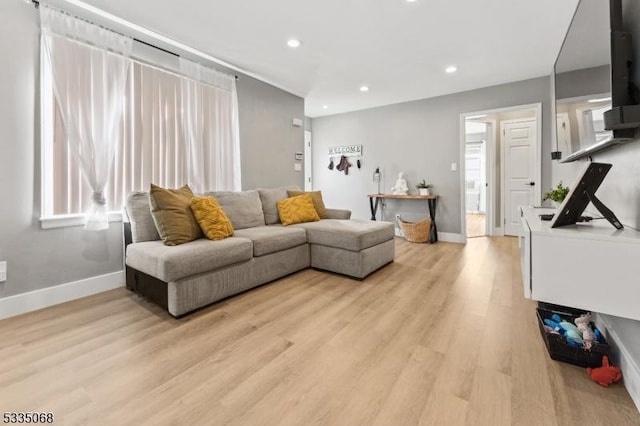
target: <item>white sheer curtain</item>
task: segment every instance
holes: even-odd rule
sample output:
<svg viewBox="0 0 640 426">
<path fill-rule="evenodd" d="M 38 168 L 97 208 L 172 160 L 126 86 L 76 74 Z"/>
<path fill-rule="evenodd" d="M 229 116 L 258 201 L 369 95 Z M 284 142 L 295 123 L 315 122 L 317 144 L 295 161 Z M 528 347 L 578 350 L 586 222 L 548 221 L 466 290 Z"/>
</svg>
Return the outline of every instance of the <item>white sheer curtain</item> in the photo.
<svg viewBox="0 0 640 426">
<path fill-rule="evenodd" d="M 133 62 L 131 84 L 128 94 L 128 100 L 125 106 L 124 133 L 123 139 L 117 150 L 113 168 L 114 171 L 104 193 L 113 194 L 109 203 L 113 210 L 121 209 L 125 202 L 126 196 L 130 191 L 148 191 L 150 183 L 171 188 L 177 188 L 188 182 L 187 144 L 184 137 L 181 98 L 181 84 L 179 76 L 150 66 Z"/>
<path fill-rule="evenodd" d="M 181 84 L 184 133 L 188 148 L 188 183 L 195 192 L 202 192 L 214 190 L 241 190 L 239 129 L 238 105 L 235 76 L 213 70 L 180 57 Z"/>
<path fill-rule="evenodd" d="M 133 40 L 41 4 L 40 13 L 42 30 L 41 41 L 45 53 L 44 58 L 49 62 L 53 89 L 64 127 L 69 150 L 77 162 L 92 191 L 92 206 L 84 229 L 99 230 L 108 228 L 104 190 L 122 130 L 121 124 L 125 97 L 125 89 Z"/>
</svg>

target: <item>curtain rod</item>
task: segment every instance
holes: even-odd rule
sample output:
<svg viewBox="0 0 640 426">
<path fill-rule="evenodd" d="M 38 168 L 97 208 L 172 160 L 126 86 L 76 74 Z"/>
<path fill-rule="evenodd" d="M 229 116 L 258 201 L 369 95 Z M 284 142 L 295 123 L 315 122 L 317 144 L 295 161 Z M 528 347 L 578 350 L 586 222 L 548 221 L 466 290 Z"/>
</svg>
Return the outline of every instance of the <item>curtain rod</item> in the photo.
<svg viewBox="0 0 640 426">
<path fill-rule="evenodd" d="M 180 57 L 181 57 L 180 54 L 171 51 L 161 47 L 155 45 L 137 38 L 133 37 L 133 40 L 137 42 L 156 49 L 164 52 L 173 56 Z M 40 1 L 38 0 L 25 0 L 25 2 L 33 4 L 34 8 L 38 9 L 40 5 Z M 238 81 L 239 77 L 238 75 L 234 75 L 235 79 Z"/>
</svg>

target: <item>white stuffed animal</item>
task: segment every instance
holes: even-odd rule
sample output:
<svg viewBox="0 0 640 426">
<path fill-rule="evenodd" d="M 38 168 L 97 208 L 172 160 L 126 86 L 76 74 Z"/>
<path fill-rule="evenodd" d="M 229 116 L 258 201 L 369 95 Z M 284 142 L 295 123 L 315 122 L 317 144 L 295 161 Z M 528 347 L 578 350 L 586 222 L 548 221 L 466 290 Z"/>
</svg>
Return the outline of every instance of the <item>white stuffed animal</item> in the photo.
<svg viewBox="0 0 640 426">
<path fill-rule="evenodd" d="M 591 318 L 591 313 L 587 313 L 582 315 L 574 320 L 575 324 L 582 334 L 583 342 L 584 340 L 585 347 L 590 348 L 591 346 L 591 342 L 595 342 L 597 340 L 595 335 L 593 331 L 590 326 Z"/>
</svg>

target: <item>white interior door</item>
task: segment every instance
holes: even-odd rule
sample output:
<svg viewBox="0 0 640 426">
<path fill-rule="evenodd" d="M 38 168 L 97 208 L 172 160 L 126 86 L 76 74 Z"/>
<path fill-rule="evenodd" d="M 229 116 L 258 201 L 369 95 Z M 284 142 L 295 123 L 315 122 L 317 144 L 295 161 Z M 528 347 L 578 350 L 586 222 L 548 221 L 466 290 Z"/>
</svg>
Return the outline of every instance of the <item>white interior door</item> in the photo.
<svg viewBox="0 0 640 426">
<path fill-rule="evenodd" d="M 312 160 L 311 137 L 311 131 L 304 131 L 304 144 L 305 148 L 304 155 L 304 187 L 305 191 L 312 191 Z"/>
<path fill-rule="evenodd" d="M 466 152 L 465 161 L 466 171 L 466 209 L 467 213 L 484 213 L 483 206 L 485 204 L 482 199 L 483 191 L 482 185 L 484 184 L 481 155 L 482 147 L 482 140 L 477 142 L 471 142 L 466 144 Z"/>
<path fill-rule="evenodd" d="M 537 186 L 539 186 L 539 179 L 536 165 L 538 161 L 537 156 L 537 148 L 536 123 L 534 119 L 522 121 L 509 120 L 501 122 L 504 169 L 504 234 L 515 236 L 520 235 L 520 220 L 518 207 L 522 205 L 530 206 L 535 204 Z"/>
</svg>

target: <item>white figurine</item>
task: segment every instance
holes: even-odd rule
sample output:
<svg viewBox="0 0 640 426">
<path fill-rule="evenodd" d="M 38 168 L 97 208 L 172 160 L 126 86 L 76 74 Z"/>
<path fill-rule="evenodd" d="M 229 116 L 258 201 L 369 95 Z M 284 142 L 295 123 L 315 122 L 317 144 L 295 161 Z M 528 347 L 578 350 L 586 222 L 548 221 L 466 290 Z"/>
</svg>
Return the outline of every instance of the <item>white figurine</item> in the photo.
<svg viewBox="0 0 640 426">
<path fill-rule="evenodd" d="M 403 177 L 403 172 L 400 172 L 398 178 L 398 179 L 395 184 L 391 189 L 391 193 L 394 195 L 407 195 L 409 190 L 407 184 L 406 180 Z"/>
</svg>

